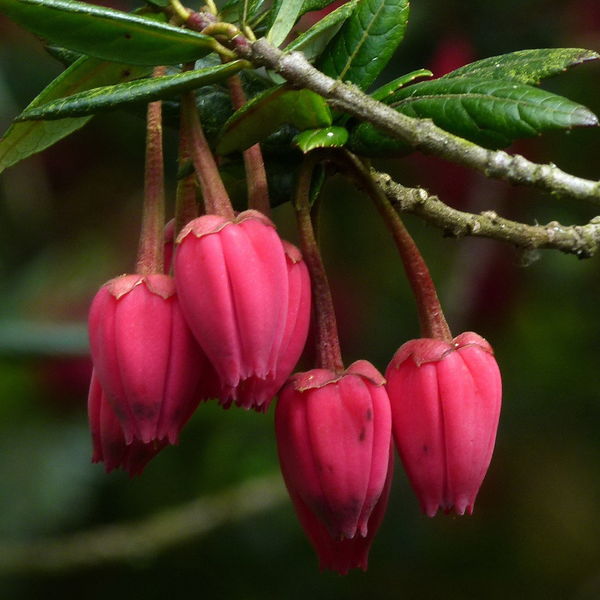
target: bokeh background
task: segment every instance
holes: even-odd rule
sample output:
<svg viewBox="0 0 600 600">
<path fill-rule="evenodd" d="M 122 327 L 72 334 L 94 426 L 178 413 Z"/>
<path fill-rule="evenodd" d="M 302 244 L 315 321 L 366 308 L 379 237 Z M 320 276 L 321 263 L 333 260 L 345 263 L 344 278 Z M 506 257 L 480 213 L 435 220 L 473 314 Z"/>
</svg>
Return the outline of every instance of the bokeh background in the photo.
<svg viewBox="0 0 600 600">
<path fill-rule="evenodd" d="M 472 517 L 422 517 L 399 464 L 386 519 L 372 549 L 368 573 L 356 571 L 345 577 L 320 570 L 279 483 L 271 411 L 265 416 L 234 409 L 226 412 L 211 403 L 201 406 L 183 433 L 180 445 L 163 451 L 138 479 L 119 473 L 105 475 L 100 465 L 90 464 L 90 441 L 86 426 L 86 394 L 90 370 L 85 329 L 86 310 L 99 284 L 134 265 L 142 190 L 144 123 L 133 113 L 116 112 L 95 118 L 87 127 L 51 149 L 3 172 L 0 182 L 0 597 L 9 599 L 66 598 L 264 598 L 499 599 L 511 598 L 592 600 L 600 597 L 600 315 L 600 257 L 583 261 L 551 251 L 525 255 L 495 241 L 449 238 L 414 218 L 405 218 L 429 262 L 453 331 L 476 330 L 493 343 L 505 382 L 504 404 L 495 456 Z M 331 275 L 346 362 L 366 357 L 383 370 L 398 345 L 418 335 L 415 309 L 395 251 L 376 213 L 363 196 L 338 177 L 326 184 L 322 218 L 323 253 Z M 525 48 L 571 46 L 600 50 L 600 3 L 596 0 L 414 0 L 407 37 L 385 74 L 386 79 L 425 66 L 437 75 L 475 59 Z M 412 156 L 376 163 L 404 183 L 422 185 L 456 208 L 475 211 L 494 209 L 501 215 L 533 223 L 555 219 L 567 224 L 586 222 L 598 212 L 594 206 L 503 184 L 429 158 Z M 34 38 L 0 16 L 0 130 L 62 69 Z M 521 142 L 514 148 L 535 161 L 551 161 L 576 175 L 600 178 L 600 135 L 598 130 L 581 130 Z M 61 568 L 61 553 L 80 532 L 127 524 L 144 534 L 149 519 L 159 519 L 150 536 L 134 539 L 127 558 L 111 560 L 113 537 L 99 545 L 96 564 Z M 600 112 L 600 65 L 583 65 L 543 85 Z M 289 203 L 276 208 L 275 216 L 287 238 L 296 238 Z M 171 202 L 173 198 L 176 138 L 172 131 L 166 137 Z M 182 523 L 176 519 L 186 507 L 205 525 Z"/>
</svg>

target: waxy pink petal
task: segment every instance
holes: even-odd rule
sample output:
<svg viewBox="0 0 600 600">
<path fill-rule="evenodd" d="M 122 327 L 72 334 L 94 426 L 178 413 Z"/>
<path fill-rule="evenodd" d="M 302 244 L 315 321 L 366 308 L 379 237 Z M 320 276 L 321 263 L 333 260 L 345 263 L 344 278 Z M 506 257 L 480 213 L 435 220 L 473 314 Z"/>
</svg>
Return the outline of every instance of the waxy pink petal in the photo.
<svg viewBox="0 0 600 600">
<path fill-rule="evenodd" d="M 257 211 L 246 211 L 233 220 L 213 215 L 200 216 L 185 226 L 178 237 L 175 261 L 175 276 L 181 306 L 191 330 L 218 373 L 223 387 L 222 401 L 226 404 L 237 399 L 237 389 L 243 381 L 252 378 L 274 380 L 277 369 L 277 360 L 284 335 L 289 293 L 286 260 L 281 242 L 271 221 Z"/>
<path fill-rule="evenodd" d="M 194 410 L 202 396 L 200 386 L 209 366 L 185 322 L 179 308 L 172 278 L 166 275 L 153 274 L 149 275 L 127 275 L 111 280 L 100 289 L 92 304 L 89 321 L 90 342 L 96 374 L 121 423 L 127 445 L 135 439 L 144 443 L 166 439 L 171 443 L 176 443 L 181 429 Z"/>
<path fill-rule="evenodd" d="M 267 410 L 272 399 L 279 391 L 294 369 L 300 357 L 305 346 L 310 322 L 311 300 L 311 285 L 309 273 L 299 250 L 288 242 L 282 240 L 283 247 L 285 252 L 288 275 L 288 306 L 281 346 L 276 359 L 275 377 L 271 379 L 263 379 L 256 377 L 251 377 L 238 386 L 236 403 L 245 408 L 253 408 L 263 412 Z"/>
<path fill-rule="evenodd" d="M 141 474 L 147 464 L 159 451 L 165 447 L 166 442 L 152 442 L 148 444 L 135 440 L 127 446 L 120 423 L 106 397 L 94 372 L 91 379 L 88 400 L 88 418 L 91 432 L 93 449 L 92 463 L 103 462 L 107 473 L 117 468 L 122 468 L 132 476 Z"/>
<path fill-rule="evenodd" d="M 412 340 L 400 347 L 386 371 L 387 388 L 392 408 L 394 439 L 407 473 L 424 512 L 432 517 L 440 509 L 447 511 L 453 510 L 458 514 L 471 513 L 478 492 L 490 462 L 495 440 L 501 405 L 501 380 L 499 370 L 489 343 L 475 333 L 467 332 L 458 336 L 450 343 L 429 339 Z"/>
<path fill-rule="evenodd" d="M 368 362 L 360 361 L 340 375 L 321 368 L 292 377 L 281 393 L 275 416 L 276 430 L 281 467 L 289 489 L 299 496 L 322 522 L 334 540 L 367 535 L 370 515 L 382 492 L 388 470 L 391 433 L 391 416 L 389 402 L 383 383 L 383 378 Z M 379 382 L 374 384 L 373 377 Z"/>
<path fill-rule="evenodd" d="M 288 483 L 288 489 L 299 520 L 305 532 L 312 544 L 319 558 L 320 568 L 336 571 L 345 576 L 351 569 L 358 568 L 366 572 L 368 565 L 368 555 L 375 536 L 383 520 L 388 502 L 393 473 L 393 448 L 391 443 L 388 449 L 388 467 L 384 487 L 373 508 L 368 523 L 368 531 L 364 537 L 358 535 L 351 539 L 334 539 L 322 522 L 305 503 Z"/>
</svg>

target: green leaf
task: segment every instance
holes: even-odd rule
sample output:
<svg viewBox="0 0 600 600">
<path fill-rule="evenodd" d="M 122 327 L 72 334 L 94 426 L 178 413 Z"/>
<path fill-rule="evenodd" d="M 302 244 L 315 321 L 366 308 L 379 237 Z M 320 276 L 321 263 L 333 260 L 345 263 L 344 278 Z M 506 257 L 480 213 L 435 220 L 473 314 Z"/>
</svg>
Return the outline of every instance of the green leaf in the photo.
<svg viewBox="0 0 600 600">
<path fill-rule="evenodd" d="M 381 132 L 369 123 L 364 122 L 359 124 L 351 130 L 347 144 L 348 149 L 352 152 L 358 155 L 368 157 L 379 157 L 390 158 L 401 157 L 412 152 L 412 148 L 406 143 L 391 137 Z"/>
<path fill-rule="evenodd" d="M 321 10 L 331 5 L 336 0 L 304 0 L 301 11 L 302 15 L 308 12 L 314 11 Z"/>
<path fill-rule="evenodd" d="M 242 23 L 243 19 L 244 5 L 244 0 L 228 0 L 219 12 L 219 19 L 222 21 L 232 23 Z M 246 16 L 247 21 L 251 20 L 263 7 L 265 0 L 248 0 L 246 8 L 247 13 Z"/>
<path fill-rule="evenodd" d="M 348 130 L 343 127 L 332 126 L 332 127 L 308 130 L 302 132 L 295 136 L 294 142 L 305 154 L 316 148 L 335 147 L 341 147 L 345 145 L 348 139 Z"/>
<path fill-rule="evenodd" d="M 78 60 L 82 56 L 80 53 L 74 52 L 58 46 L 46 46 L 45 49 L 48 54 L 60 62 L 64 67 L 68 67 Z"/>
<path fill-rule="evenodd" d="M 265 138 L 283 124 L 290 124 L 301 130 L 318 128 L 330 126 L 332 121 L 331 112 L 324 99 L 310 90 L 294 90 L 285 85 L 272 88 L 254 98 L 232 116 L 225 125 L 222 132 L 222 136 L 217 146 L 217 152 L 222 155 L 245 149 Z"/>
<path fill-rule="evenodd" d="M 335 36 L 342 26 L 344 22 L 351 14 L 359 0 L 351 0 L 321 19 L 292 42 L 286 46 L 285 52 L 298 51 L 303 52 L 308 61 L 313 61 L 323 51 L 331 39 Z"/>
<path fill-rule="evenodd" d="M 285 39 L 293 27 L 299 17 L 303 2 L 303 0 L 283 0 L 279 3 L 277 3 L 273 10 L 275 10 L 273 22 L 267 36 L 267 40 L 275 46 L 279 46 Z"/>
<path fill-rule="evenodd" d="M 28 30 L 57 45 L 98 58 L 111 61 L 142 65 L 169 65 L 193 61 L 211 51 L 213 41 L 211 37 L 141 16 L 70 0 L 0 0 L 0 11 Z"/>
<path fill-rule="evenodd" d="M 488 58 L 466 65 L 443 76 L 442 79 L 446 79 L 466 76 L 484 79 L 488 78 L 509 80 L 525 84 L 537 84 L 543 79 L 563 72 L 568 68 L 582 63 L 600 58 L 599 54 L 593 51 L 584 49 L 563 48 L 551 49 L 540 49 L 524 50 Z"/>
<path fill-rule="evenodd" d="M 580 126 L 593 126 L 598 124 L 597 117 L 585 107 L 562 97 L 534 87 L 509 81 L 461 77 L 423 82 L 400 90 L 387 98 L 387 102 L 397 110 L 412 117 L 432 119 L 436 125 L 452 133 L 489 148 L 505 147 L 516 139 L 533 136 L 543 132 Z M 353 133 L 351 144 L 356 150 L 360 145 L 368 155 L 379 151 L 375 146 L 390 153 L 395 149 L 401 152 L 405 150 L 405 144 L 396 142 L 377 132 L 371 125 L 362 123 Z"/>
<path fill-rule="evenodd" d="M 18 121 L 35 120 L 60 119 L 66 117 L 77 117 L 115 109 L 129 104 L 144 103 L 172 97 L 195 88 L 222 80 L 234 74 L 248 64 L 244 61 L 238 60 L 220 65 L 176 74 L 137 81 L 96 88 L 50 102 L 41 106 L 25 110 L 17 119 Z"/>
<path fill-rule="evenodd" d="M 399 77 L 375 90 L 371 95 L 374 100 L 383 101 L 389 96 L 402 87 L 418 78 L 434 76 L 432 72 L 426 69 L 420 69 L 408 73 Z"/>
<path fill-rule="evenodd" d="M 130 66 L 102 61 L 87 57 L 82 57 L 55 79 L 29 104 L 28 108 L 39 106 L 56 98 L 99 86 L 121 81 L 125 81 L 146 75 L 151 71 L 151 67 Z M 63 120 L 51 122 L 38 122 L 14 123 L 0 140 L 0 171 L 52 145 L 83 126 L 89 121 L 90 117 Z"/>
<path fill-rule="evenodd" d="M 409 0 L 360 0 L 351 16 L 328 46 L 317 65 L 320 70 L 331 77 L 351 82 L 363 89 L 368 88 L 381 72 L 404 37 L 409 11 Z"/>
</svg>

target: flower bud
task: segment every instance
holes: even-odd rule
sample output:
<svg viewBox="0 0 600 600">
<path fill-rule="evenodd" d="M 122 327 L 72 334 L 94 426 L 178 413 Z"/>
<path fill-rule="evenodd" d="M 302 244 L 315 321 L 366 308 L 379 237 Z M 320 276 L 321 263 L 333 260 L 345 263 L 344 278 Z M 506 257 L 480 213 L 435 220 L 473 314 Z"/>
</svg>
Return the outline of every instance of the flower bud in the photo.
<svg viewBox="0 0 600 600">
<path fill-rule="evenodd" d="M 282 342 L 288 308 L 288 275 L 285 255 L 279 238 L 271 221 L 259 212 L 250 210 L 242 213 L 233 220 L 217 215 L 207 215 L 194 219 L 183 228 L 176 241 L 175 276 L 181 308 L 194 335 L 218 373 L 223 387 L 222 401 L 227 404 L 238 397 L 237 389 L 241 382 L 253 377 L 271 382 L 276 376 L 277 360 Z"/>
<path fill-rule="evenodd" d="M 375 536 L 383 520 L 387 506 L 393 474 L 393 449 L 390 442 L 388 470 L 383 490 L 371 513 L 368 523 L 368 531 L 365 537 L 358 535 L 351 539 L 337 540 L 331 537 L 327 529 L 296 493 L 290 489 L 290 495 L 300 522 L 318 556 L 321 570 L 327 569 L 339 572 L 340 574 L 345 575 L 353 568 L 359 568 L 366 572 L 368 564 L 368 555 Z"/>
<path fill-rule="evenodd" d="M 475 499 L 491 460 L 496 435 L 501 403 L 501 378 L 492 350 L 487 341 L 475 333 L 467 332 L 456 337 L 451 343 L 434 339 L 418 339 L 407 342 L 397 351 L 386 371 L 387 389 L 391 404 L 394 439 L 406 471 L 423 510 L 428 516 L 434 516 L 439 508 L 447 512 L 453 510 L 460 515 L 472 512 Z"/>
<path fill-rule="evenodd" d="M 298 497 L 323 524 L 334 541 L 368 536 L 370 515 L 382 494 L 388 472 L 391 435 L 391 418 L 389 402 L 381 374 L 367 361 L 357 361 L 340 375 L 325 369 L 318 369 L 294 375 L 281 392 L 275 416 L 276 432 L 281 469 L 290 494 Z"/>
<path fill-rule="evenodd" d="M 141 474 L 148 462 L 165 447 L 167 441 L 144 443 L 138 440 L 134 440 L 127 446 L 124 435 L 120 424 L 113 409 L 108 401 L 94 372 L 91 378 L 88 400 L 88 419 L 92 438 L 93 450 L 92 463 L 103 462 L 107 473 L 120 467 L 132 476 Z"/>
<path fill-rule="evenodd" d="M 93 301 L 89 319 L 90 344 L 96 374 L 121 423 L 127 445 L 135 439 L 145 443 L 167 438 L 170 443 L 176 443 L 181 429 L 193 413 L 202 395 L 201 388 L 209 368 L 180 311 L 172 278 L 161 274 L 145 275 L 125 275 L 114 279 L 102 286 Z"/>
<path fill-rule="evenodd" d="M 274 379 L 268 380 L 251 377 L 238 386 L 238 395 L 237 404 L 246 408 L 251 407 L 263 412 L 267 410 L 270 402 L 290 376 L 296 365 L 301 355 L 305 345 L 310 322 L 311 300 L 311 283 L 307 267 L 298 248 L 286 241 L 282 240 L 285 255 L 288 274 L 288 304 L 284 331 L 281 345 L 277 360 Z"/>
</svg>

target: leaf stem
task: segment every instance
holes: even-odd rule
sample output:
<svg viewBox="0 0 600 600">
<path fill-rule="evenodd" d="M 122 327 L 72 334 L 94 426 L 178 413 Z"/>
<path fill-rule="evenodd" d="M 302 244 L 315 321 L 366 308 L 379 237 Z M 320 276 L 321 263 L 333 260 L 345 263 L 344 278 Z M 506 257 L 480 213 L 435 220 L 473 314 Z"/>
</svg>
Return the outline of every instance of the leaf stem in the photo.
<svg viewBox="0 0 600 600">
<path fill-rule="evenodd" d="M 136 271 L 141 274 L 162 273 L 164 269 L 164 206 L 165 202 L 163 153 L 162 140 L 162 101 L 156 101 L 148 104 L 147 113 L 147 125 L 145 171 L 144 201 L 141 231 L 138 252 Z M 167 68 L 158 66 L 153 69 L 153 77 L 159 77 L 165 74 Z"/>
<path fill-rule="evenodd" d="M 340 373 L 344 370 L 332 296 L 323 262 L 314 233 L 311 217 L 309 199 L 312 175 L 318 159 L 315 155 L 308 155 L 302 165 L 296 190 L 294 203 L 300 238 L 302 253 L 311 277 L 316 333 L 316 346 L 317 366 Z"/>
</svg>

